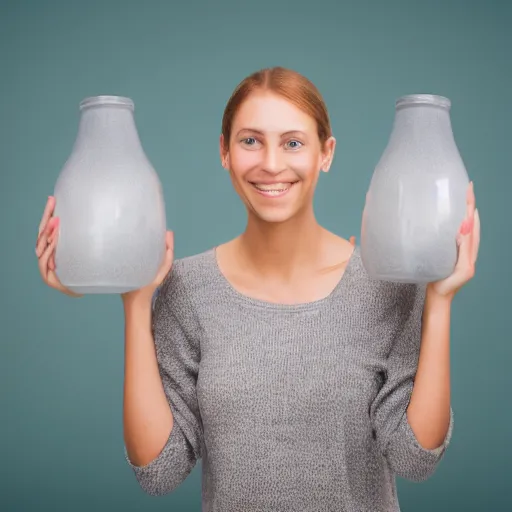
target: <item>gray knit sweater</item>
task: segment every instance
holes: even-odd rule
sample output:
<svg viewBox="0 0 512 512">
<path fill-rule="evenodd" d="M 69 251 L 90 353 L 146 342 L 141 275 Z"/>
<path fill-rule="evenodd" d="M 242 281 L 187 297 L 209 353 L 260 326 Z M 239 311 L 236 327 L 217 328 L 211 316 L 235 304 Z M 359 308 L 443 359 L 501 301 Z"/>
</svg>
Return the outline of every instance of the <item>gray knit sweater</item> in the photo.
<svg viewBox="0 0 512 512">
<path fill-rule="evenodd" d="M 408 423 L 406 413 L 418 360 L 424 291 L 423 286 L 370 281 L 362 265 L 359 248 L 355 249 L 339 284 L 328 297 L 307 304 L 282 305 L 249 298 L 234 289 L 219 270 L 214 249 L 176 261 L 155 302 L 153 323 L 159 369 L 174 419 L 174 427 L 161 453 L 147 465 L 139 468 L 130 461 L 125 448 L 125 457 L 143 490 L 154 496 L 172 492 L 189 474 L 199 458 L 202 464 L 202 511 L 208 512 L 399 512 L 395 475 L 414 481 L 426 480 L 434 471 L 449 442 L 453 426 L 453 411 L 446 440 L 437 450 L 422 449 Z"/>
</svg>

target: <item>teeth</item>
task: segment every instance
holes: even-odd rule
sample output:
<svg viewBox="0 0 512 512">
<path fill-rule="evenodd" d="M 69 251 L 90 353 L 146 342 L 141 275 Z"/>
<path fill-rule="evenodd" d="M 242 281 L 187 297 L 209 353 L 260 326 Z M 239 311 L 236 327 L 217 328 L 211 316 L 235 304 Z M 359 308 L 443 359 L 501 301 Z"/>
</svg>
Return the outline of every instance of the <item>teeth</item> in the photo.
<svg viewBox="0 0 512 512">
<path fill-rule="evenodd" d="M 264 190 L 267 194 L 272 195 L 277 195 L 283 192 L 286 189 L 281 189 L 283 190 Z"/>
<path fill-rule="evenodd" d="M 255 183 L 254 186 L 259 190 L 271 193 L 275 193 L 277 194 L 282 192 L 288 189 L 293 184 L 289 183 L 285 183 L 265 184 L 259 184 Z"/>
</svg>

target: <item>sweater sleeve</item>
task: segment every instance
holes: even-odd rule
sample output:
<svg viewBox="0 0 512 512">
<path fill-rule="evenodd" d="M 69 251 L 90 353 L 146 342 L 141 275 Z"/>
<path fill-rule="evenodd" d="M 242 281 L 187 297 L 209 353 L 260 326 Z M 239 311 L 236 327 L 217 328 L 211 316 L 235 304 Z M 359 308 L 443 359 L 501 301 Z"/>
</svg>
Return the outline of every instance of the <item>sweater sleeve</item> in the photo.
<svg viewBox="0 0 512 512">
<path fill-rule="evenodd" d="M 453 428 L 453 411 L 450 407 L 450 419 L 448 431 L 442 444 L 434 449 L 426 449 L 420 445 L 408 421 L 406 412 L 411 396 L 418 364 L 421 336 L 422 315 L 425 296 L 425 286 L 407 285 L 399 285 L 398 308 L 398 329 L 386 363 L 384 382 L 371 407 L 372 421 L 378 444 L 392 471 L 400 477 L 417 482 L 428 479 L 434 472 L 450 441 Z"/>
<path fill-rule="evenodd" d="M 188 305 L 178 278 L 174 276 L 164 283 L 154 300 L 152 325 L 158 364 L 166 396 L 173 415 L 173 427 L 169 436 L 159 455 L 145 466 L 136 466 L 130 460 L 125 446 L 124 451 L 126 460 L 134 472 L 137 480 L 143 490 L 150 495 L 157 496 L 168 494 L 179 486 L 189 474 L 202 455 L 202 427 L 196 393 L 196 385 L 200 356 L 199 341 L 186 334 L 194 329 L 185 329 L 183 325 L 191 322 Z"/>
</svg>

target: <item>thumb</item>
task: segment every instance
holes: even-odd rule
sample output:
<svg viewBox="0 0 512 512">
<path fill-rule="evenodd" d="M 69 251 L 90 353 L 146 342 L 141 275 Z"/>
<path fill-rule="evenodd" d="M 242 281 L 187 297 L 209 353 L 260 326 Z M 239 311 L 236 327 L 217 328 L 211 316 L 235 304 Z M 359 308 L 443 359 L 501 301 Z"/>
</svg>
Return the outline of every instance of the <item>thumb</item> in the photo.
<svg viewBox="0 0 512 512">
<path fill-rule="evenodd" d="M 163 278 L 167 275 L 171 269 L 172 263 L 174 260 L 174 234 L 172 231 L 168 231 L 165 235 L 165 242 L 166 248 L 164 261 L 162 266 Z"/>
<path fill-rule="evenodd" d="M 164 260 L 163 267 L 166 271 L 166 273 L 169 271 L 174 259 L 174 233 L 171 231 L 167 231 L 166 236 L 166 252 Z"/>
<path fill-rule="evenodd" d="M 162 265 L 158 274 L 157 280 L 159 285 L 163 281 L 171 269 L 174 258 L 174 233 L 171 231 L 167 231 L 166 236 L 166 251 Z"/>
<path fill-rule="evenodd" d="M 167 251 L 169 251 L 170 250 L 173 254 L 174 250 L 174 235 L 173 231 L 167 231 L 166 234 L 166 243 Z"/>
</svg>

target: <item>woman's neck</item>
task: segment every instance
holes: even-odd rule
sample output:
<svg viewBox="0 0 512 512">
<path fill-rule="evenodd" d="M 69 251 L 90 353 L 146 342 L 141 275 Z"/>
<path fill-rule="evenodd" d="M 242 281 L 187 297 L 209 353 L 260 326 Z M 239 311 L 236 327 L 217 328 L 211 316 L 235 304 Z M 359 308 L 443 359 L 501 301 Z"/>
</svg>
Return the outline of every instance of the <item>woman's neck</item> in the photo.
<svg viewBox="0 0 512 512">
<path fill-rule="evenodd" d="M 297 216 L 285 222 L 277 223 L 266 222 L 251 215 L 249 217 L 246 229 L 237 241 L 237 251 L 243 262 L 260 275 L 268 277 L 276 277 L 284 280 L 293 279 L 303 271 L 308 271 L 321 264 L 323 243 L 326 239 L 327 231 L 318 224 L 313 213 L 307 215 Z"/>
</svg>

